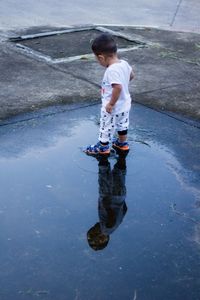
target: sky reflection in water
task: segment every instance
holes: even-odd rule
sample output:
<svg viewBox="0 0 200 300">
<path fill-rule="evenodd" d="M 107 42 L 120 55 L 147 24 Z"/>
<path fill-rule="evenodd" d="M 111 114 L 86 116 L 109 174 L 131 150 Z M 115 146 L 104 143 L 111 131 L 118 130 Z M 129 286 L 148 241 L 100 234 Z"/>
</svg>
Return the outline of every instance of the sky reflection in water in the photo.
<svg viewBox="0 0 200 300">
<path fill-rule="evenodd" d="M 160 300 L 170 299 L 177 300 L 188 299 L 197 300 L 200 292 L 199 280 L 200 276 L 199 258 L 200 232 L 199 156 L 200 130 L 154 111 L 136 105 L 131 114 L 130 142 L 131 150 L 126 159 L 126 169 L 114 155 L 105 164 L 85 155 L 80 148 L 88 144 L 96 142 L 98 127 L 97 120 L 98 106 L 76 110 L 6 126 L 0 128 L 0 183 L 1 187 L 0 214 L 1 229 L 0 234 L 1 245 L 0 252 L 0 280 L 1 284 L 0 299 L 56 299 L 60 300 L 73 299 L 127 299 Z M 88 231 L 97 223 L 97 232 L 102 231 L 110 238 L 103 250 L 95 251 L 88 245 Z"/>
</svg>

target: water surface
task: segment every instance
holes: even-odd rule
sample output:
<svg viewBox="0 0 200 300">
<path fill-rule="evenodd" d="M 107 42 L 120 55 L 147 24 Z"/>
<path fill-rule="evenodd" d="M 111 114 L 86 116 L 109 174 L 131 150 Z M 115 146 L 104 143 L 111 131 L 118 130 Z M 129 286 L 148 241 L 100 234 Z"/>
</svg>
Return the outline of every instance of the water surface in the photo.
<svg viewBox="0 0 200 300">
<path fill-rule="evenodd" d="M 129 137 L 131 150 L 126 158 L 126 169 L 123 163 L 117 166 L 117 156 L 112 155 L 106 163 L 100 163 L 97 159 L 87 156 L 81 151 L 81 147 L 97 141 L 99 105 L 90 107 L 45 115 L 26 115 L 30 120 L 21 122 L 12 118 L 10 125 L 0 127 L 0 184 L 1 188 L 0 205 L 0 279 L 1 285 L 0 300 L 18 299 L 79 300 L 135 299 L 148 300 L 180 300 L 184 299 L 199 300 L 200 288 L 200 152 L 200 130 L 196 127 L 138 105 L 134 106 L 131 113 L 131 125 Z M 87 231 L 99 222 L 107 231 L 109 238 L 107 245 L 101 250 L 93 250 L 88 244 Z M 107 190 L 111 184 L 113 189 Z"/>
</svg>

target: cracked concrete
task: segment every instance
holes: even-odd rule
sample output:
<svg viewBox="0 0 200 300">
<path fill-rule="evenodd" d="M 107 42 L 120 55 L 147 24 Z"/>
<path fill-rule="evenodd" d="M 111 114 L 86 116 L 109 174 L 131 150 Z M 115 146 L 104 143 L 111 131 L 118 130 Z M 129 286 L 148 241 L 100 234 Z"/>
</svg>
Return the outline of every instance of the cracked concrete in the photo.
<svg viewBox="0 0 200 300">
<path fill-rule="evenodd" d="M 117 27 L 109 27 L 109 29 L 134 37 L 139 37 L 141 41 L 147 41 L 147 47 L 137 49 L 120 54 L 120 56 L 128 60 L 135 70 L 136 76 L 135 82 L 131 83 L 130 90 L 134 101 L 164 111 L 176 112 L 195 119 L 200 119 L 200 88 L 199 84 L 200 76 L 200 35 L 193 33 L 173 32 L 151 28 Z M 0 56 L 1 70 L 0 79 L 0 118 L 1 120 L 20 113 L 34 110 L 51 105 L 60 104 L 100 101 L 100 93 L 99 89 L 104 70 L 95 60 L 93 57 L 88 57 L 67 63 L 63 62 L 58 64 L 44 61 L 26 53 L 16 47 L 13 43 L 9 42 L 10 32 L 1 36 L 0 49 Z M 15 35 L 33 33 L 56 30 L 56 28 L 42 28 L 31 28 L 27 31 L 15 31 Z M 77 42 L 75 42 L 73 47 L 77 47 Z M 58 47 L 55 42 L 54 48 Z M 51 38 L 53 43 L 54 37 Z"/>
</svg>

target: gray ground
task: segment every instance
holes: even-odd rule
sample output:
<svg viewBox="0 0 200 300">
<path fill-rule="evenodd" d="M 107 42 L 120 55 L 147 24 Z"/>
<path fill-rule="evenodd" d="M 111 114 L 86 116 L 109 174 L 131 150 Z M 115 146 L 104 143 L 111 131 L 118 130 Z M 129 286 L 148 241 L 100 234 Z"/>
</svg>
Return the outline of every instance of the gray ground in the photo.
<svg viewBox="0 0 200 300">
<path fill-rule="evenodd" d="M 200 4 L 198 0 L 130 0 L 118 1 L 112 0 L 103 2 L 98 0 L 96 1 L 84 0 L 68 1 L 62 0 L 58 1 L 52 0 L 35 1 L 31 0 L 1 0 L 0 5 L 0 29 L 4 30 L 27 27 L 48 25 L 61 26 L 93 23 L 98 24 L 113 24 L 136 25 L 152 27 L 152 26 L 156 26 L 172 30 L 200 32 L 200 21 L 199 17 L 200 11 Z"/>
<path fill-rule="evenodd" d="M 108 27 L 112 30 L 144 43 L 144 47 L 140 47 L 119 55 L 124 58 L 132 65 L 137 78 L 131 83 L 130 90 L 134 101 L 162 110 L 180 113 L 196 119 L 200 119 L 200 87 L 199 83 L 200 73 L 200 34 L 174 32 L 149 28 L 121 27 Z M 3 34 L 0 45 L 0 61 L 1 65 L 0 82 L 0 120 L 13 115 L 51 105 L 76 102 L 99 101 L 99 87 L 104 70 L 95 60 L 93 56 L 84 57 L 75 61 L 67 62 L 63 60 L 56 62 L 50 59 L 47 61 L 18 47 L 16 43 L 9 41 L 9 37 L 53 31 L 57 28 L 42 27 L 26 30 Z M 61 46 L 57 40 L 57 35 L 25 41 L 25 45 L 37 50 L 42 54 L 50 53 L 59 54 Z M 64 56 L 68 57 L 73 55 L 71 49 L 78 49 L 80 56 L 91 51 L 89 47 L 89 37 L 87 33 L 88 44 L 83 38 L 79 40 L 72 35 L 68 37 L 67 33 L 61 41 L 64 45 Z M 71 48 L 67 47 L 70 41 Z"/>
<path fill-rule="evenodd" d="M 199 89 L 200 47 L 200 21 L 199 17 L 200 11 L 199 1 L 180 0 L 174 1 L 152 0 L 132 1 L 128 0 L 124 2 L 110 1 L 102 5 L 102 1 L 62 1 L 56 2 L 52 0 L 37 2 L 20 0 L 16 2 L 3 0 L 0 4 L 0 62 L 1 66 L 0 81 L 0 120 L 20 113 L 33 110 L 54 104 L 58 104 L 84 101 L 98 101 L 99 97 L 98 87 L 104 70 L 92 59 L 79 60 L 69 63 L 63 62 L 57 63 L 38 58 L 25 52 L 9 41 L 9 37 L 32 33 L 32 34 L 68 28 L 82 24 L 110 24 L 119 24 L 110 29 L 128 35 L 134 39 L 138 39 L 146 42 L 146 47 L 121 54 L 135 67 L 136 79 L 131 86 L 131 92 L 135 101 L 158 109 L 180 113 L 199 120 L 200 113 Z M 81 55 L 86 52 L 90 52 L 84 43 L 84 39 L 68 36 L 62 36 L 65 40 L 64 51 L 69 49 L 69 42 L 72 51 L 63 55 L 67 57 L 77 55 L 73 49 L 78 49 Z M 49 38 L 32 41 L 32 49 L 39 44 L 39 51 L 41 55 L 41 47 L 54 51 L 54 56 L 61 50 L 55 35 Z M 151 27 L 161 28 L 166 30 L 155 29 Z"/>
</svg>

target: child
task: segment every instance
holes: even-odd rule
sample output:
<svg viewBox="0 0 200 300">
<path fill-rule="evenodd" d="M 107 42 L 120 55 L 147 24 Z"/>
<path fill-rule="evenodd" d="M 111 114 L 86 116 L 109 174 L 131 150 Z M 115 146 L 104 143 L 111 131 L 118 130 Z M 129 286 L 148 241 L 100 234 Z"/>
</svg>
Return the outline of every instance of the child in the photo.
<svg viewBox="0 0 200 300">
<path fill-rule="evenodd" d="M 113 148 L 117 150 L 128 151 L 129 147 L 127 140 L 127 134 L 129 123 L 129 113 L 131 106 L 131 99 L 128 87 L 129 83 L 134 77 L 132 69 L 127 62 L 118 58 L 117 53 L 117 46 L 113 36 L 107 33 L 104 33 L 95 38 L 92 44 L 92 49 L 99 63 L 106 68 L 103 79 L 101 92 L 102 100 L 101 116 L 100 123 L 99 142 L 95 145 L 91 145 L 86 148 L 85 152 L 91 155 L 95 155 L 99 154 L 104 155 L 110 155 L 110 150 L 109 143 L 113 136 L 115 129 L 118 133 L 118 137 L 112 144 Z"/>
</svg>

